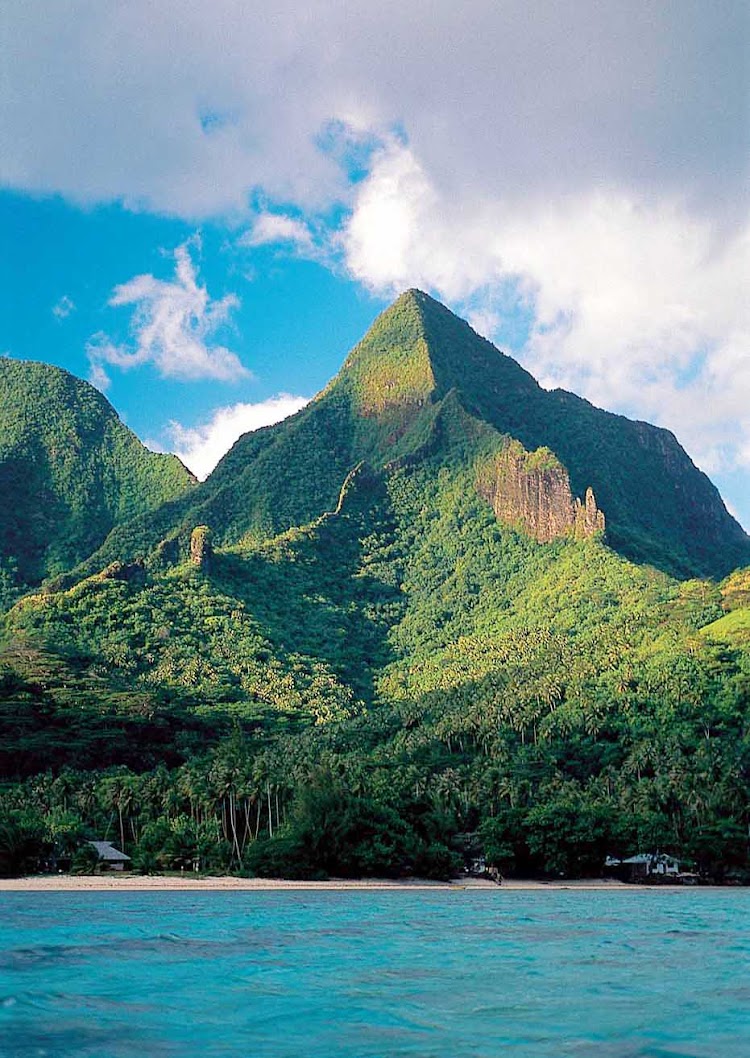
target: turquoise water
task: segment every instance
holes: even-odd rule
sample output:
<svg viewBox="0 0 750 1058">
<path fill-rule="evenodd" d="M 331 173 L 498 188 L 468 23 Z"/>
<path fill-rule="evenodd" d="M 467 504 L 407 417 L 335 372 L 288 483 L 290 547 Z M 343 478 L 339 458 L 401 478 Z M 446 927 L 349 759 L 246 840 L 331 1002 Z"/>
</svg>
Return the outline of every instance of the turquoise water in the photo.
<svg viewBox="0 0 750 1058">
<path fill-rule="evenodd" d="M 708 1058 L 746 1058 L 750 1053 L 750 891 L 515 892 L 499 889 L 475 892 L 0 893 L 0 1054 L 5 1058 L 75 1056 L 159 1058 L 163 1056 L 251 1056 L 255 1058 L 493 1058 L 505 1054 L 518 1058 Z"/>
</svg>

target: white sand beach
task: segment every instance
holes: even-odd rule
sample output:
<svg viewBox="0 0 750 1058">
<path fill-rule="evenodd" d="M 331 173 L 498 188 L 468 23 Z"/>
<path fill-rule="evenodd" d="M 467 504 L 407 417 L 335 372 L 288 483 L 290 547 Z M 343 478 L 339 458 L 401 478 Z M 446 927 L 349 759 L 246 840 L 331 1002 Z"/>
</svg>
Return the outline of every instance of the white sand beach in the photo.
<svg viewBox="0 0 750 1058">
<path fill-rule="evenodd" d="M 402 880 L 378 879 L 332 879 L 324 881 L 304 881 L 277 879 L 246 879 L 227 876 L 207 877 L 195 877 L 188 875 L 146 876 L 113 873 L 94 876 L 47 875 L 0 880 L 0 891 L 68 891 L 72 892 L 95 891 L 278 891 L 288 890 L 309 891 L 344 891 L 353 890 L 376 891 L 421 890 L 444 891 L 501 891 L 618 890 L 646 891 L 655 887 L 631 885 L 615 880 L 599 879 L 581 879 L 550 881 L 509 879 L 498 886 L 490 880 L 471 878 L 458 878 L 448 882 L 438 882 L 424 879 Z M 682 886 L 659 886 L 658 889 L 682 889 Z"/>
</svg>

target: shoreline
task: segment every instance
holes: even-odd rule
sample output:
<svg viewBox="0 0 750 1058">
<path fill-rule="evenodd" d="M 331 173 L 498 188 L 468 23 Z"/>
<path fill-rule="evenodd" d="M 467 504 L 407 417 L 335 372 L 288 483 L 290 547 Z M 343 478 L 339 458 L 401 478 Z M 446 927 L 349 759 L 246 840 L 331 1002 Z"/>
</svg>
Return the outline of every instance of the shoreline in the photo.
<svg viewBox="0 0 750 1058">
<path fill-rule="evenodd" d="M 577 879 L 549 881 L 516 879 L 504 880 L 500 886 L 489 880 L 472 878 L 459 878 L 444 882 L 425 879 L 403 880 L 377 879 L 332 879 L 324 881 L 305 881 L 278 879 L 249 879 L 224 876 L 194 878 L 189 876 L 150 876 L 109 874 L 89 876 L 47 875 L 0 879 L 0 892 L 53 892 L 119 891 L 134 892 L 178 891 L 194 892 L 203 891 L 411 891 L 463 892 L 468 891 L 556 891 L 564 890 L 595 891 L 643 891 L 666 890 L 673 892 L 694 888 L 680 885 L 642 885 L 604 879 Z M 719 886 L 701 886 L 697 888 L 725 889 L 735 887 Z"/>
</svg>

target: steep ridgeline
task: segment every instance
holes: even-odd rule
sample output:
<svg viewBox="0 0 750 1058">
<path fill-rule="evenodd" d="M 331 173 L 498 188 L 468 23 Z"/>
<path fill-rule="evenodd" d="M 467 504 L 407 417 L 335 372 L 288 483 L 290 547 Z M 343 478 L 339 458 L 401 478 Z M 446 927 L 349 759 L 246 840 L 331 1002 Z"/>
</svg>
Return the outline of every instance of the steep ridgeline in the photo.
<svg viewBox="0 0 750 1058">
<path fill-rule="evenodd" d="M 91 572 L 112 560 L 146 556 L 164 539 L 175 538 L 186 555 L 193 527 L 210 525 L 217 545 L 264 539 L 334 509 L 346 473 L 363 460 L 377 469 L 430 457 L 436 466 L 460 463 L 473 467 L 477 489 L 502 521 L 525 528 L 538 541 L 605 531 L 608 544 L 629 558 L 654 565 L 677 576 L 720 576 L 750 561 L 750 539 L 727 512 L 715 487 L 695 466 L 670 432 L 600 410 L 565 390 L 546 391 L 514 360 L 503 354 L 442 305 L 419 291 L 408 291 L 383 313 L 348 357 L 338 375 L 310 405 L 279 425 L 242 436 L 205 483 L 181 500 L 116 531 L 82 572 Z"/>
<path fill-rule="evenodd" d="M 51 365 L 0 358 L 0 563 L 4 568 L 6 581 L 14 580 L 20 585 L 36 583 L 44 577 L 70 569 L 97 548 L 115 526 L 180 495 L 190 488 L 194 479 L 175 456 L 150 453 L 122 423 L 107 400 L 92 386 Z"/>
</svg>

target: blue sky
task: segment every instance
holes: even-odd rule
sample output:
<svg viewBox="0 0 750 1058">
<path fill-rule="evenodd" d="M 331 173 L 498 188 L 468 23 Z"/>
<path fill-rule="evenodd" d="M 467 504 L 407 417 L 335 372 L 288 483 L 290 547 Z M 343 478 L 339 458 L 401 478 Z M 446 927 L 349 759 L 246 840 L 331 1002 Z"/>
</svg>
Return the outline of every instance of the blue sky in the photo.
<svg viewBox="0 0 750 1058">
<path fill-rule="evenodd" d="M 2 17 L 8 47 L 0 94 L 0 229 L 4 239 L 0 352 L 57 363 L 100 386 L 129 425 L 148 443 L 177 451 L 203 475 L 240 432 L 287 414 L 324 385 L 381 308 L 409 285 L 428 289 L 548 384 L 575 390 L 601 406 L 671 428 L 746 526 L 750 526 L 750 368 L 748 175 L 747 8 L 740 2 L 580 0 L 577 5 L 530 5 L 520 0 L 473 0 L 469 10 L 434 2 L 335 5 L 278 0 L 276 5 L 131 1 L 103 5 L 92 0 L 10 0 Z"/>
<path fill-rule="evenodd" d="M 1 281 L 6 305 L 0 324 L 0 350 L 8 356 L 51 362 L 87 380 L 93 376 L 89 345 L 95 336 L 104 332 L 114 343 L 134 347 L 132 306 L 109 306 L 114 288 L 141 274 L 149 274 L 168 283 L 175 275 L 174 250 L 187 242 L 197 281 L 215 302 L 230 294 L 238 299 L 214 337 L 237 356 L 248 375 L 226 380 L 211 377 L 185 378 L 161 372 L 152 361 L 126 369 L 107 367 L 109 382 L 101 387 L 124 420 L 142 439 L 170 448 L 169 422 L 175 421 L 187 427 L 208 422 L 218 408 L 241 403 L 257 404 L 284 392 L 310 397 L 322 388 L 386 302 L 320 264 L 297 257 L 276 246 L 238 247 L 240 232 L 207 222 L 197 225 L 129 211 L 118 205 L 79 209 L 58 197 L 35 197 L 0 192 L 0 226 L 15 251 L 3 257 Z"/>
</svg>

